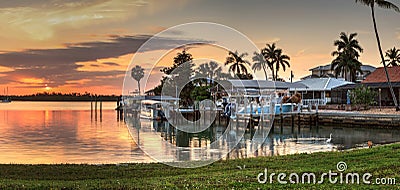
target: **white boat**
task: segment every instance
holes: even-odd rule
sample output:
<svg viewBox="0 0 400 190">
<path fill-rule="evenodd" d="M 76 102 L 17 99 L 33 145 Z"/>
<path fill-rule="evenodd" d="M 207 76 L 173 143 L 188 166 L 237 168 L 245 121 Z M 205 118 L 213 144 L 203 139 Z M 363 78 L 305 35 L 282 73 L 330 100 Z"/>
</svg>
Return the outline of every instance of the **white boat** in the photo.
<svg viewBox="0 0 400 190">
<path fill-rule="evenodd" d="M 163 102 L 154 100 L 145 100 L 141 101 L 140 117 L 146 119 L 158 120 L 163 118 L 164 116 L 164 114 L 162 110 L 162 106 Z"/>
</svg>

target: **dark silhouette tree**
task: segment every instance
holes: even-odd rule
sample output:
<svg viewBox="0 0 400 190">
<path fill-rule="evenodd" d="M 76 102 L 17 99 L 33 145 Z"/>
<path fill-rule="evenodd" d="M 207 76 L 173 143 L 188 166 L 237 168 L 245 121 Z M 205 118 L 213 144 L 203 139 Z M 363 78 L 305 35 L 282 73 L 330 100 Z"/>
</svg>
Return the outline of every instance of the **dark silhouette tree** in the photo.
<svg viewBox="0 0 400 190">
<path fill-rule="evenodd" d="M 357 33 L 352 33 L 348 36 L 346 33 L 342 32 L 340 34 L 340 39 L 334 41 L 334 45 L 338 47 L 336 51 L 332 52 L 332 56 L 337 56 L 331 63 L 331 68 L 334 72 L 336 77 L 340 74 L 342 74 L 346 80 L 353 82 L 356 80 L 356 75 L 357 71 L 362 73 L 361 67 L 362 63 L 358 59 L 363 51 L 363 48 L 359 44 L 358 40 L 356 39 Z"/>
<path fill-rule="evenodd" d="M 283 69 L 283 71 L 286 71 L 286 66 L 289 67 L 290 67 L 290 57 L 287 55 L 283 54 L 282 50 L 280 48 L 277 52 L 276 50 L 277 55 L 276 53 L 275 70 L 276 74 L 275 75 L 276 79 L 280 78 L 278 76 L 278 72 L 280 69 L 281 66 Z"/>
<path fill-rule="evenodd" d="M 269 61 L 265 59 L 264 55 L 262 53 L 254 52 L 254 56 L 252 58 L 253 62 L 252 69 L 255 71 L 259 70 L 263 70 L 265 76 L 265 80 L 268 80 L 267 72 L 268 66 L 269 68 L 270 63 Z"/>
<path fill-rule="evenodd" d="M 384 0 L 355 0 L 356 3 L 360 3 L 370 7 L 371 11 L 371 13 L 374 29 L 375 34 L 380 55 L 381 60 L 384 67 L 385 73 L 387 78 L 387 82 L 389 86 L 392 97 L 397 110 L 399 112 L 400 108 L 398 105 L 397 99 L 394 92 L 387 69 L 387 65 L 386 65 L 380 40 L 376 22 L 375 13 L 375 6 L 386 9 L 391 9 L 397 12 L 400 12 L 400 9 L 394 4 L 388 1 Z"/>
<path fill-rule="evenodd" d="M 141 66 L 137 65 L 133 68 L 132 67 L 131 73 L 131 77 L 135 80 L 136 80 L 138 84 L 139 96 L 141 92 L 140 85 L 140 81 L 144 76 L 144 70 Z"/>
<path fill-rule="evenodd" d="M 228 70 L 241 79 L 248 79 L 248 71 L 246 65 L 251 65 L 249 64 L 251 63 L 243 58 L 249 54 L 245 53 L 239 54 L 236 50 L 236 52 L 229 51 L 229 55 L 226 59 L 225 65 L 230 65 Z"/>
<path fill-rule="evenodd" d="M 393 47 L 393 48 L 386 51 L 386 55 L 385 55 L 388 59 L 384 60 L 389 63 L 386 65 L 391 66 L 399 66 L 400 64 L 400 49 L 396 49 L 396 47 Z"/>
</svg>

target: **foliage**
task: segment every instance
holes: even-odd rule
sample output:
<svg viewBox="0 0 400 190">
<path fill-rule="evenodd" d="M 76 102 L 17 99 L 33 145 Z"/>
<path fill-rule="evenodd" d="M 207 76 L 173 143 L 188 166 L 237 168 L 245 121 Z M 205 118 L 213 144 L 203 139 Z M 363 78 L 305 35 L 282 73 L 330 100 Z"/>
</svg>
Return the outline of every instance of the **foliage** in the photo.
<svg viewBox="0 0 400 190">
<path fill-rule="evenodd" d="M 174 64 L 170 67 L 166 67 L 160 70 L 162 72 L 166 75 L 161 80 L 161 84 L 152 89 L 155 95 L 164 95 L 175 96 L 176 91 L 180 92 L 179 96 L 180 100 L 180 104 L 187 106 L 192 104 L 192 100 L 190 96 L 190 92 L 193 88 L 193 83 L 190 81 L 193 74 L 193 67 L 194 65 L 192 61 L 193 59 L 192 55 L 185 50 L 181 52 L 177 53 L 173 60 Z"/>
<path fill-rule="evenodd" d="M 384 60 L 389 63 L 386 65 L 388 66 L 399 66 L 400 64 L 400 49 L 396 49 L 396 47 L 393 47 L 393 48 L 386 51 L 386 55 L 385 55 L 388 59 Z"/>
<path fill-rule="evenodd" d="M 352 33 L 348 36 L 345 32 L 340 32 L 340 40 L 335 40 L 333 45 L 337 46 L 337 51 L 332 52 L 332 56 L 337 56 L 332 62 L 331 69 L 334 70 L 336 78 L 340 74 L 342 74 L 346 80 L 354 82 L 356 81 L 356 75 L 357 71 L 362 73 L 361 67 L 362 63 L 358 59 L 363 51 L 362 47 L 359 44 L 358 40 L 356 39 L 357 33 Z M 349 74 L 350 78 L 347 78 Z"/>
<path fill-rule="evenodd" d="M 201 64 L 196 70 L 195 73 L 195 77 L 198 78 L 202 78 L 197 80 L 200 84 L 200 86 L 203 82 L 206 85 L 212 85 L 214 82 L 214 80 L 220 80 L 220 79 L 222 72 L 222 68 L 216 62 L 212 61 L 209 61 L 211 62 Z"/>
<path fill-rule="evenodd" d="M 0 165 L 0 189 L 186 189 L 275 189 L 392 189 L 396 189 L 399 185 L 386 185 L 364 184 L 360 178 L 360 184 L 343 184 L 339 183 L 333 184 L 326 179 L 323 184 L 279 184 L 274 176 L 274 183 L 261 184 L 257 182 L 257 175 L 267 167 L 269 173 L 296 173 L 301 174 L 305 172 L 319 174 L 331 171 L 336 172 L 336 164 L 341 161 L 346 162 L 349 168 L 343 173 L 357 173 L 362 174 L 371 173 L 374 179 L 379 177 L 396 178 L 397 183 L 400 177 L 400 168 L 398 162 L 400 155 L 400 144 L 392 144 L 394 145 L 379 146 L 369 149 L 361 149 L 350 151 L 321 152 L 310 154 L 297 154 L 293 155 L 264 157 L 219 161 L 205 167 L 197 168 L 175 168 L 159 163 L 115 164 L 102 165 L 72 164 L 29 165 L 9 164 Z"/>
<path fill-rule="evenodd" d="M 272 77 L 275 82 L 279 78 L 278 76 L 278 72 L 280 69 L 281 66 L 285 72 L 286 69 L 286 65 L 288 67 L 290 67 L 290 62 L 289 64 L 290 58 L 288 55 L 283 54 L 283 50 L 279 48 L 277 48 L 275 43 L 272 44 L 266 44 L 267 47 L 261 50 L 262 55 L 263 54 L 269 68 L 272 72 Z"/>
<path fill-rule="evenodd" d="M 131 76 L 133 79 L 137 81 L 138 85 L 139 95 L 141 91 L 140 86 L 140 81 L 144 76 L 144 70 L 141 66 L 137 65 L 133 68 L 132 68 L 131 72 Z"/>
<path fill-rule="evenodd" d="M 265 80 L 268 80 L 267 71 L 268 68 L 271 64 L 268 59 L 267 61 L 262 53 L 254 52 L 254 56 L 252 58 L 253 62 L 252 69 L 255 71 L 259 70 L 263 70 L 265 76 Z"/>
<path fill-rule="evenodd" d="M 211 99 L 211 93 L 209 91 L 210 86 L 196 86 L 191 92 L 191 98 L 197 101 L 201 101 L 207 99 Z"/>
<path fill-rule="evenodd" d="M 370 88 L 363 85 L 362 85 L 358 87 L 356 87 L 353 91 L 352 89 L 351 97 L 351 101 L 353 104 L 360 105 L 364 105 L 369 106 L 374 104 L 375 102 L 375 98 L 377 95 L 377 93 Z"/>
<path fill-rule="evenodd" d="M 241 76 L 248 76 L 249 73 L 248 72 L 246 65 L 251 65 L 249 61 L 248 61 L 243 58 L 249 54 L 245 53 L 239 54 L 237 51 L 235 52 L 230 51 L 227 58 L 226 59 L 225 65 L 227 66 L 230 65 L 229 67 L 229 71 L 236 75 L 241 79 L 247 79 L 245 78 L 241 78 Z"/>
</svg>

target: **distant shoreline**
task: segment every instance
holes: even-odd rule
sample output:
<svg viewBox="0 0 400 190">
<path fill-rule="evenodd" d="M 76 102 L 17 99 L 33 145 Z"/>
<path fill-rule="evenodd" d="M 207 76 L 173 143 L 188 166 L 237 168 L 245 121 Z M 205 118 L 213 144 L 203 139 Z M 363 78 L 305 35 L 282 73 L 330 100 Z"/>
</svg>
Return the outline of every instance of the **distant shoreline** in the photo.
<svg viewBox="0 0 400 190">
<path fill-rule="evenodd" d="M 115 102 L 119 100 L 120 96 L 97 96 L 97 97 L 86 95 L 79 96 L 77 95 L 28 95 L 26 96 L 10 96 L 6 97 L 8 98 L 12 101 L 58 101 L 62 102 L 73 101 L 84 101 L 88 102 L 93 101 L 105 101 L 103 102 L 111 101 L 115 101 Z M 4 96 L 0 96 L 0 99 L 5 97 Z"/>
<path fill-rule="evenodd" d="M 11 99 L 12 101 L 25 102 L 30 102 L 28 101 L 37 102 L 91 102 L 91 101 L 95 102 L 95 100 L 19 100 Z M 115 102 L 118 100 L 100 100 L 103 102 Z M 98 102 L 100 101 L 99 99 Z"/>
</svg>

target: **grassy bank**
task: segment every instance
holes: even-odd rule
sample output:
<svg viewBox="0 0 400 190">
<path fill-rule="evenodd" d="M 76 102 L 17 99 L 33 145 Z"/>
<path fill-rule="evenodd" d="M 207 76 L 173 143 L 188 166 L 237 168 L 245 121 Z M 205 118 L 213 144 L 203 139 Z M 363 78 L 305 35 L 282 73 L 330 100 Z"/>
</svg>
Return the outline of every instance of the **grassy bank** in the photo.
<svg viewBox="0 0 400 190">
<path fill-rule="evenodd" d="M 318 189 L 340 189 L 377 188 L 400 189 L 400 144 L 394 144 L 366 149 L 343 152 L 331 152 L 282 156 L 220 161 L 206 167 L 191 169 L 175 168 L 161 164 L 130 164 L 106 165 L 0 165 L 0 189 L 47 189 L 54 188 L 59 189 L 63 188 L 70 189 L 134 189 L 139 188 L 146 189 L 197 188 L 201 189 L 208 188 L 239 189 L 247 188 L 251 189 L 266 188 L 282 189 L 293 188 Z M 331 171 L 337 173 L 336 164 L 340 161 L 346 162 L 348 167 L 344 174 L 348 173 L 357 172 L 361 175 L 368 172 L 372 174 L 371 181 L 374 182 L 376 177 L 396 178 L 396 185 L 377 185 L 331 184 L 326 177 L 324 184 L 291 184 L 283 185 L 276 182 L 263 184 L 258 183 L 257 175 L 268 167 L 268 173 L 279 173 L 283 172 L 287 174 L 294 172 L 300 175 L 305 172 L 314 172 L 317 176 L 317 182 L 322 173 Z M 238 169 L 240 165 L 243 169 Z"/>
</svg>

